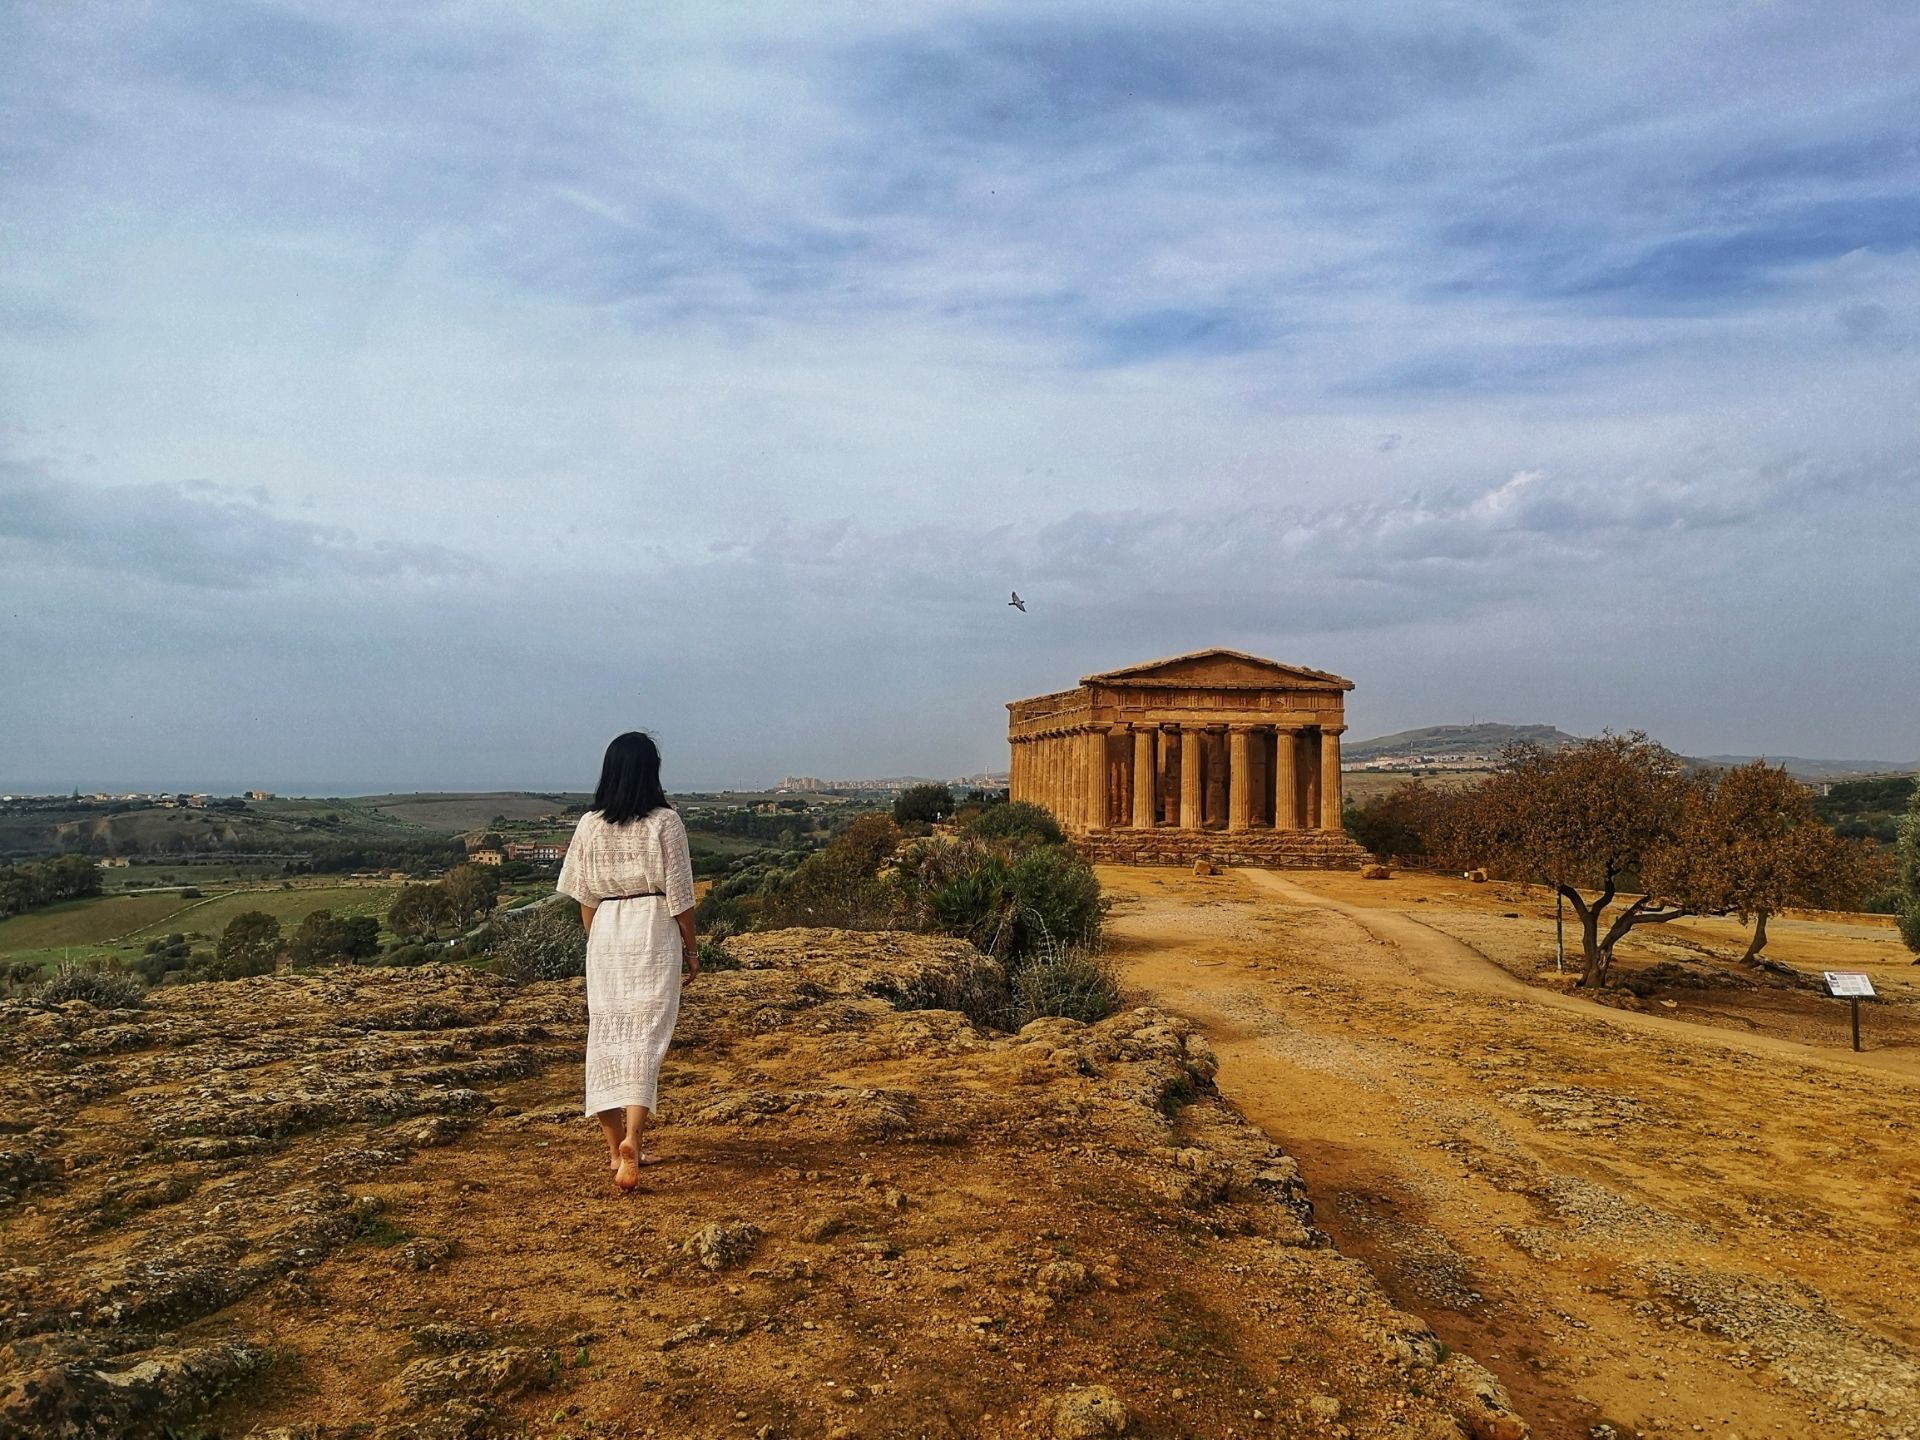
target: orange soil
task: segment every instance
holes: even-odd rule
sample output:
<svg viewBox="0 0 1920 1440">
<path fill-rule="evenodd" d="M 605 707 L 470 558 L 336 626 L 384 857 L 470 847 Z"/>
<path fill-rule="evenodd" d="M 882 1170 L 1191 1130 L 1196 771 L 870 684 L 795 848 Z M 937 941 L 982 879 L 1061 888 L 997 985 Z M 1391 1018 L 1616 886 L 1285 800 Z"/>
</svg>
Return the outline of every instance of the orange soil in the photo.
<svg viewBox="0 0 1920 1440">
<path fill-rule="evenodd" d="M 1300 1162 L 1320 1220 L 1344 1251 L 1369 1260 L 1397 1302 L 1497 1373 L 1540 1436 L 1583 1436 L 1604 1420 L 1622 1434 L 1745 1436 L 1920 1433 L 1920 1317 L 1910 1299 L 1920 1292 L 1920 980 L 1890 928 L 1872 916 L 1774 920 L 1769 955 L 1800 970 L 1865 969 L 1886 1000 L 1866 1008 L 1864 1054 L 1847 1050 L 1845 1004 L 1771 978 L 1735 965 L 1745 934 L 1732 922 L 1700 921 L 1635 932 L 1616 965 L 1626 979 L 1667 961 L 1688 980 L 1611 1008 L 1553 981 L 1552 899 L 1526 889 L 1414 874 L 1372 883 L 1352 874 L 1240 872 L 1205 879 L 1174 871 L 1110 867 L 1100 877 L 1116 903 L 1111 929 L 1130 984 L 1204 1026 L 1219 1056 L 1221 1092 Z"/>
</svg>

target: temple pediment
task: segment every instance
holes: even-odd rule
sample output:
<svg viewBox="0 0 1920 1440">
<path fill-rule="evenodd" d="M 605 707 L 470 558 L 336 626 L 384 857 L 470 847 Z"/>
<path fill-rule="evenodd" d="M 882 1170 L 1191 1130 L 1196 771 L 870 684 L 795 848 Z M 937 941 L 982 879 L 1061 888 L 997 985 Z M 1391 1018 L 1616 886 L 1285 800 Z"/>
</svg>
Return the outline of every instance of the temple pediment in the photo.
<svg viewBox="0 0 1920 1440">
<path fill-rule="evenodd" d="M 1329 673 L 1281 663 L 1258 656 L 1223 648 L 1212 648 L 1084 676 L 1082 685 L 1200 688 L 1351 690 L 1354 682 Z"/>
</svg>

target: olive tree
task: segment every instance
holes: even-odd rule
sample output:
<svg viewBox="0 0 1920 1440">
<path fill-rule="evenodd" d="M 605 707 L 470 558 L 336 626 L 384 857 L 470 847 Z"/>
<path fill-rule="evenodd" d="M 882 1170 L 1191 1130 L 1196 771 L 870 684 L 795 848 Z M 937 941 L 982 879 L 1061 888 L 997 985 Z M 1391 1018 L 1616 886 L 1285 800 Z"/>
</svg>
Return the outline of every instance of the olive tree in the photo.
<svg viewBox="0 0 1920 1440">
<path fill-rule="evenodd" d="M 226 926 L 217 944 L 215 969 L 220 978 L 238 978 L 271 972 L 281 948 L 282 932 L 279 919 L 262 911 L 246 911 L 235 915 Z"/>
<path fill-rule="evenodd" d="M 955 804 L 951 790 L 946 784 L 927 783 L 912 786 L 902 791 L 894 802 L 892 814 L 895 823 L 903 826 L 911 824 L 930 824 L 944 822 L 954 814 Z"/>
<path fill-rule="evenodd" d="M 1646 884 L 1685 901 L 1697 913 L 1732 914 L 1755 927 L 1742 959 L 1756 962 L 1767 942 L 1767 921 L 1774 912 L 1791 907 L 1849 908 L 1884 879 L 1884 865 L 1869 842 L 1846 842 L 1815 816 L 1810 790 L 1782 769 L 1758 760 L 1699 779 L 1688 791 L 1675 841 L 1657 848 L 1646 869 Z"/>
<path fill-rule="evenodd" d="M 441 884 L 448 912 L 457 927 L 464 928 L 473 924 L 491 914 L 500 890 L 500 878 L 496 869 L 486 866 L 463 864 L 450 869 Z"/>
<path fill-rule="evenodd" d="M 451 923 L 452 919 L 444 886 L 423 883 L 405 886 L 398 894 L 388 910 L 387 927 L 400 939 L 414 941 L 437 937 L 443 925 Z"/>
<path fill-rule="evenodd" d="M 1638 925 L 1667 921 L 1695 911 L 1693 906 L 1644 888 L 1639 882 L 1663 860 L 1662 851 L 1677 841 L 1691 785 L 1680 758 L 1639 731 L 1582 740 L 1551 751 L 1530 743 L 1508 747 L 1495 773 L 1458 810 L 1444 836 L 1443 853 L 1455 862 L 1546 885 L 1565 899 L 1579 921 L 1583 954 L 1582 987 L 1604 985 L 1616 943 Z M 1616 901 L 1625 907 L 1608 919 Z"/>
</svg>

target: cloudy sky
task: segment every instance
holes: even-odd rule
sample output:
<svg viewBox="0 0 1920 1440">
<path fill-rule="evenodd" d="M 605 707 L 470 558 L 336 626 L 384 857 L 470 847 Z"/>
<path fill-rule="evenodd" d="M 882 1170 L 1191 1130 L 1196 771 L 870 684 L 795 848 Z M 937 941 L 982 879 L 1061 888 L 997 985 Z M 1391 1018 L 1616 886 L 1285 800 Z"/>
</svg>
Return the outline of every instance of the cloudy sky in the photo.
<svg viewBox="0 0 1920 1440">
<path fill-rule="evenodd" d="M 1124 5 L 374 4 L 76 3 L 0 10 L 0 787 L 120 784 L 338 789 L 588 785 L 611 732 L 652 727 L 677 785 L 1004 766 L 1004 701 L 1139 659 L 1220 643 L 1351 676 L 1353 735 L 1473 718 L 1646 730 L 1684 751 L 1920 758 L 1914 577 L 1920 561 L 1920 11 L 1905 0 Z"/>
</svg>

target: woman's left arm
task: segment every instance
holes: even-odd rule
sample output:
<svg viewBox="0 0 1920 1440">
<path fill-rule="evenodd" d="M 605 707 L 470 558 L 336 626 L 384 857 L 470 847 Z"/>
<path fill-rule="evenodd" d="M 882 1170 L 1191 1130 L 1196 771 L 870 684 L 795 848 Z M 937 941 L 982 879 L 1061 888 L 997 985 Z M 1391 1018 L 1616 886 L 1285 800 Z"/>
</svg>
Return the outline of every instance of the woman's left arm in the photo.
<svg viewBox="0 0 1920 1440">
<path fill-rule="evenodd" d="M 689 983 L 698 976 L 700 968 L 697 953 L 697 940 L 695 926 L 694 911 L 690 908 L 674 917 L 679 928 L 683 946 L 683 965 L 686 971 L 686 978 Z"/>
<path fill-rule="evenodd" d="M 679 928 L 683 945 L 683 960 L 689 981 L 698 975 L 697 942 L 694 918 L 695 898 L 689 844 L 683 819 L 675 812 L 669 811 L 669 821 L 661 827 L 663 874 L 661 887 L 667 904 Z"/>
</svg>

